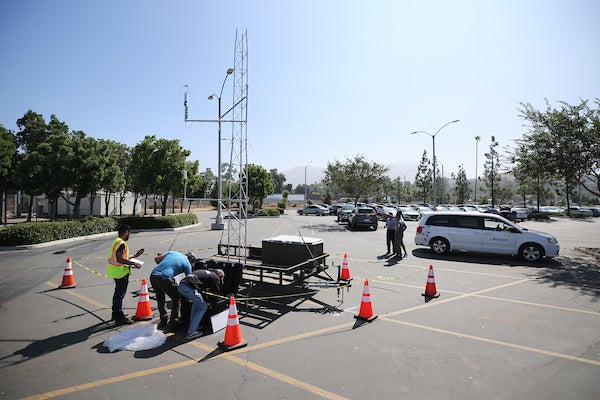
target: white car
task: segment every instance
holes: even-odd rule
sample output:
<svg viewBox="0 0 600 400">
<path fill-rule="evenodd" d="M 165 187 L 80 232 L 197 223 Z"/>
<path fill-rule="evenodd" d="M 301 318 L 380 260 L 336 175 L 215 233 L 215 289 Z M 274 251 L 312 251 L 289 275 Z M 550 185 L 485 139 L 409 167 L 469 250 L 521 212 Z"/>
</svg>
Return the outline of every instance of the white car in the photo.
<svg viewBox="0 0 600 400">
<path fill-rule="evenodd" d="M 510 255 L 517 255 L 528 261 L 537 261 L 544 257 L 558 257 L 560 247 L 556 238 L 549 234 L 525 229 L 496 214 L 492 214 L 473 212 L 439 212 L 432 214 L 424 214 L 419 222 L 415 237 L 415 245 L 429 246 L 434 253 L 443 254 L 453 250 Z"/>
<path fill-rule="evenodd" d="M 593 216 L 593 212 L 589 209 L 581 207 L 575 206 L 571 206 L 573 207 L 565 208 L 565 213 L 566 213 L 570 216 L 587 217 L 591 217 Z"/>
<path fill-rule="evenodd" d="M 411 207 L 405 206 L 400 206 L 398 210 L 402 211 L 403 219 L 406 221 L 418 221 L 420 217 L 419 211 Z"/>
<path fill-rule="evenodd" d="M 527 219 L 529 219 L 529 211 L 527 208 L 517 207 L 513 207 L 510 211 L 513 220 L 518 222 L 519 220 L 523 221 Z"/>
</svg>

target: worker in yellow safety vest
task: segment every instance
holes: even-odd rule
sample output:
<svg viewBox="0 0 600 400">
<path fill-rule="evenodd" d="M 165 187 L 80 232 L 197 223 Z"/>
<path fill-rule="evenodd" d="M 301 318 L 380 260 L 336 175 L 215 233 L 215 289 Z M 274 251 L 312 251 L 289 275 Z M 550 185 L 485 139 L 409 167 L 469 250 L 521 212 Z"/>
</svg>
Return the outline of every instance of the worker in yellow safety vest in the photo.
<svg viewBox="0 0 600 400">
<path fill-rule="evenodd" d="M 111 321 L 115 321 L 115 326 L 134 323 L 122 310 L 123 300 L 126 294 L 129 280 L 130 268 L 133 267 L 138 269 L 141 268 L 141 263 L 131 259 L 129 255 L 129 249 L 126 243 L 130 235 L 130 227 L 127 225 L 122 225 L 118 230 L 118 237 L 112 241 L 110 253 L 108 259 L 107 276 L 114 279 L 115 283 L 115 288 L 112 301 L 112 316 Z M 139 249 L 132 258 L 138 257 L 143 254 L 144 249 Z"/>
</svg>

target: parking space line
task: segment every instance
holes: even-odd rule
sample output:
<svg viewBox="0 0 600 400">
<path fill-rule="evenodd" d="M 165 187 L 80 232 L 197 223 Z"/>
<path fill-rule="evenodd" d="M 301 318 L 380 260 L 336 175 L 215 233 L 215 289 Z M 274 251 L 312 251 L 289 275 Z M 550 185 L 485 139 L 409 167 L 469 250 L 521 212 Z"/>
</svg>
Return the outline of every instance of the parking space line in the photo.
<svg viewBox="0 0 600 400">
<path fill-rule="evenodd" d="M 236 355 L 293 341 L 351 327 L 354 323 L 347 323 L 332 327 L 326 328 L 272 341 L 258 345 L 245 347 L 233 353 L 222 353 L 210 358 L 210 360 L 223 358 L 278 380 L 329 400 L 343 400 L 347 398 L 268 368 L 241 358 Z M 44 393 L 24 398 L 23 400 L 36 400 L 47 399 L 111 384 L 193 365 L 201 362 L 202 358 L 189 360 L 160 367 L 133 372 L 128 374 L 99 380 Z M 75 291 L 65 292 L 100 308 L 106 308 L 106 306 Z M 209 353 L 216 350 L 212 347 L 198 342 L 189 342 L 193 345 Z M 57 285 L 50 282 L 45 282 L 49 287 L 57 288 Z"/>
<path fill-rule="evenodd" d="M 479 297 L 546 307 L 570 311 L 585 312 L 566 308 L 492 297 L 482 294 L 503 288 L 531 281 L 531 279 L 527 278 L 484 289 L 471 293 L 447 292 L 457 294 L 457 296 L 385 314 L 379 316 L 382 320 L 416 328 L 492 344 L 545 355 L 558 358 L 600 366 L 600 362 L 588 359 L 511 343 L 413 323 L 405 321 L 401 321 L 391 318 L 394 316 L 470 297 Z M 326 399 L 339 400 L 346 398 L 295 378 L 239 357 L 242 354 L 291 342 L 353 327 L 353 321 L 342 324 L 271 341 L 237 350 L 233 353 L 222 353 L 209 359 L 225 358 L 230 361 L 258 372 Z M 143 370 L 124 375 L 99 380 L 52 391 L 25 398 L 28 399 L 46 399 L 95 388 L 114 383 L 194 365 L 203 359 L 199 359 L 189 360 L 160 367 Z M 68 293 L 84 301 L 101 308 L 106 306 L 74 291 L 69 291 Z M 210 353 L 215 348 L 199 342 L 188 343 Z M 414 287 L 414 286 L 390 282 L 380 282 L 395 285 Z M 47 286 L 56 287 L 58 286 L 46 281 Z M 592 314 L 598 313 L 586 311 Z"/>
<path fill-rule="evenodd" d="M 486 338 L 463 333 L 418 324 L 405 321 L 401 321 L 390 318 L 386 316 L 384 317 L 380 316 L 380 319 L 387 321 L 420 329 L 444 334 L 454 336 L 458 338 L 465 338 L 478 341 L 530 352 L 541 354 L 549 356 L 588 364 L 598 366 L 600 366 L 600 361 L 597 361 L 580 357 L 564 354 L 516 344 L 493 339 Z"/>
<path fill-rule="evenodd" d="M 584 310 L 539 303 L 529 302 L 528 301 L 511 299 L 501 297 L 489 296 L 472 293 L 473 294 L 448 290 L 444 290 L 439 293 L 446 293 L 458 295 L 468 295 L 468 296 L 494 300 L 514 303 L 533 306 L 537 307 L 546 308 L 579 313 L 595 315 L 600 315 L 600 310 Z M 378 284 L 382 283 L 390 285 L 421 289 L 422 286 L 404 284 L 390 281 L 378 280 L 374 280 L 369 282 L 375 282 Z M 376 285 L 370 285 L 373 287 Z"/>
<path fill-rule="evenodd" d="M 600 315 L 600 310 L 595 310 L 595 311 L 576 309 L 566 307 L 556 306 L 550 305 L 519 300 L 510 299 L 490 296 L 476 295 L 472 295 L 475 297 L 515 303 L 553 309 L 572 312 L 596 315 Z"/>
<path fill-rule="evenodd" d="M 470 297 L 491 291 L 515 285 L 530 281 L 531 280 L 527 278 L 516 281 L 496 286 L 470 293 L 466 293 L 460 294 L 458 296 L 441 300 L 437 299 L 434 303 L 429 302 L 427 303 L 412 307 L 385 314 L 386 317 L 389 317 L 406 313 L 419 310 L 425 308 L 447 303 Z"/>
<path fill-rule="evenodd" d="M 96 301 L 80 293 L 71 290 L 67 293 L 77 298 L 93 305 L 100 309 L 110 309 L 110 307 L 105 304 Z M 55 289 L 59 286 L 50 282 L 45 282 L 45 284 Z"/>
</svg>

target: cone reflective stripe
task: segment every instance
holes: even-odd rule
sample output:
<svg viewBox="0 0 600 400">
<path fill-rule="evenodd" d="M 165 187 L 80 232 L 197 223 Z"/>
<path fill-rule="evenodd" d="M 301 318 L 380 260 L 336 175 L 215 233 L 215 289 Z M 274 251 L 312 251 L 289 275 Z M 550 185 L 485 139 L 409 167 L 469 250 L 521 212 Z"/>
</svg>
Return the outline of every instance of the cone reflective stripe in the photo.
<svg viewBox="0 0 600 400">
<path fill-rule="evenodd" d="M 377 318 L 377 315 L 374 316 L 373 313 L 369 287 L 368 279 L 365 279 L 363 293 L 359 313 L 355 318 L 366 321 L 371 321 Z"/>
<path fill-rule="evenodd" d="M 233 296 L 230 296 L 229 312 L 225 335 L 223 342 L 219 342 L 218 346 L 224 350 L 228 351 L 243 347 L 247 345 L 243 340 L 240 327 L 235 300 Z"/>
<path fill-rule="evenodd" d="M 437 293 L 436 288 L 435 280 L 432 265 L 430 265 L 428 275 L 425 291 L 421 296 L 437 298 L 441 295 Z"/>
<path fill-rule="evenodd" d="M 70 258 L 67 258 L 62 280 L 62 284 L 61 282 L 60 288 L 72 288 L 76 287 L 76 284 L 74 278 L 72 267 L 72 262 Z"/>
<path fill-rule="evenodd" d="M 138 304 L 136 312 L 134 319 L 139 321 L 142 320 L 148 320 L 152 319 L 153 315 L 150 304 L 147 283 L 146 279 L 143 278 L 139 295 Z"/>
<path fill-rule="evenodd" d="M 341 272 L 340 277 L 341 280 L 350 280 L 351 278 L 349 269 L 348 264 L 348 258 L 346 253 L 344 253 L 344 255 Z"/>
</svg>

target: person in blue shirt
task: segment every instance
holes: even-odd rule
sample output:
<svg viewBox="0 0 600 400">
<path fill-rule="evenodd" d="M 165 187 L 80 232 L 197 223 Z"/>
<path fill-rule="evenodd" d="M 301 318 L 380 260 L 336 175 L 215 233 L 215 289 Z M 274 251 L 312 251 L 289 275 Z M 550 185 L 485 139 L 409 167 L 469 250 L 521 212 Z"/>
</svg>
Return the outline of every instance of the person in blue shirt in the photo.
<svg viewBox="0 0 600 400">
<path fill-rule="evenodd" d="M 156 296 L 160 318 L 160 322 L 158 326 L 161 328 L 167 326 L 172 328 L 178 325 L 180 311 L 180 295 L 178 291 L 177 282 L 174 281 L 174 277 L 182 273 L 186 275 L 192 273 L 192 266 L 196 261 L 196 256 L 191 251 L 186 254 L 175 251 L 167 251 L 166 253 L 160 254 L 155 258 L 156 266 L 151 273 L 150 280 L 151 284 Z M 166 307 L 166 294 L 172 301 L 171 317 L 169 322 Z"/>
</svg>

